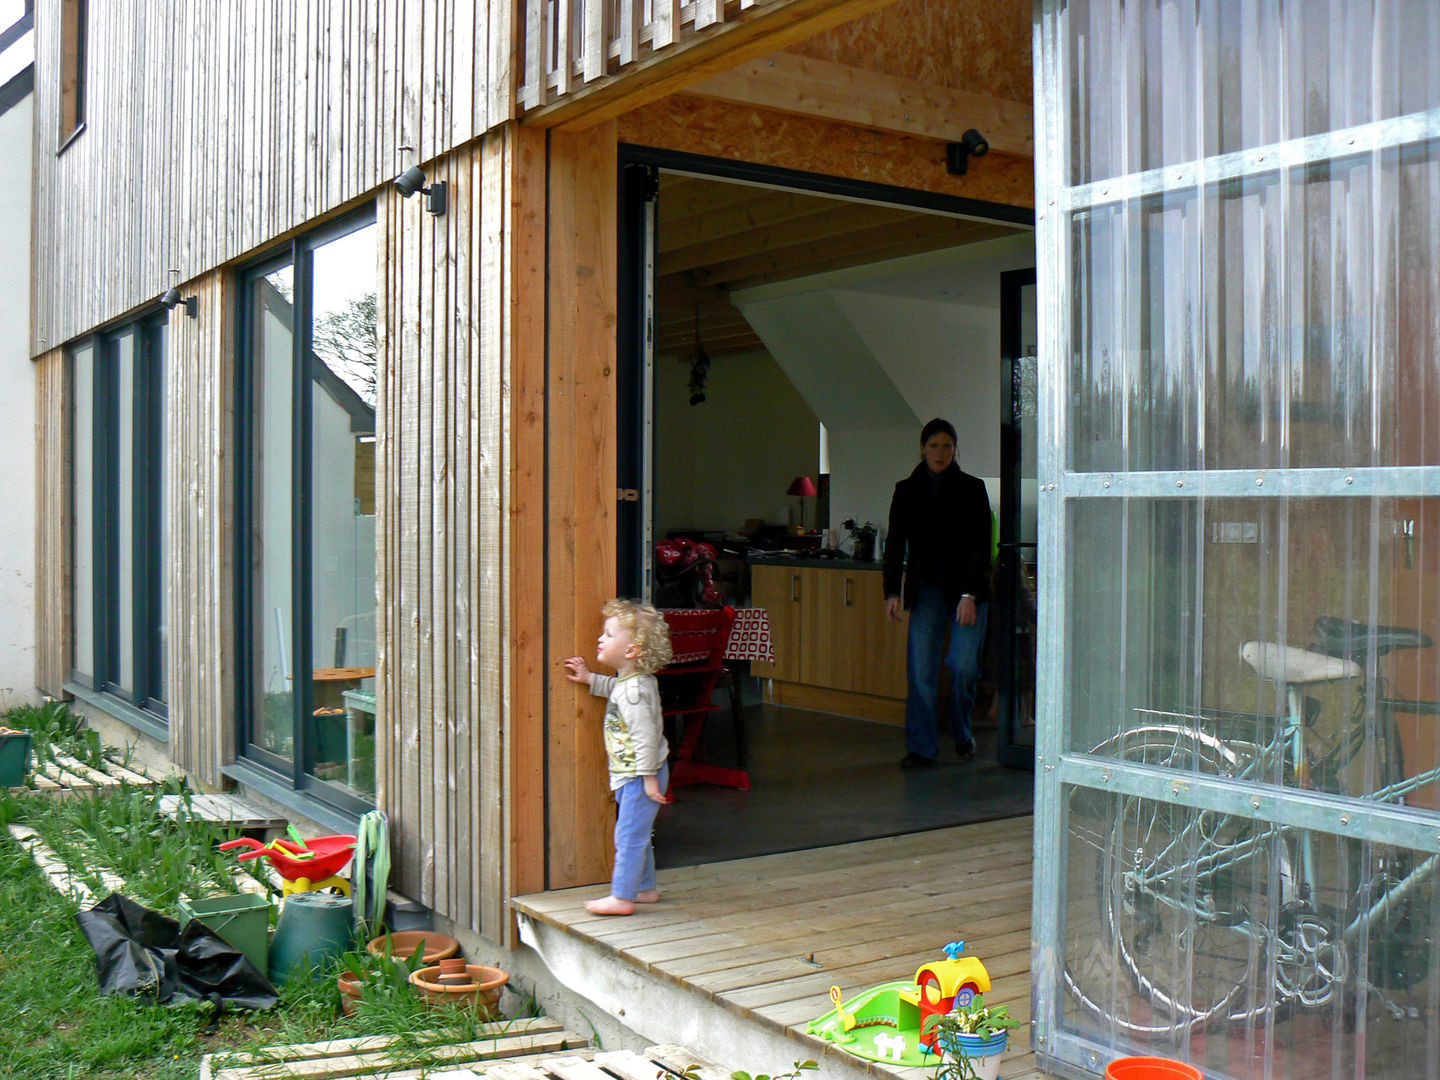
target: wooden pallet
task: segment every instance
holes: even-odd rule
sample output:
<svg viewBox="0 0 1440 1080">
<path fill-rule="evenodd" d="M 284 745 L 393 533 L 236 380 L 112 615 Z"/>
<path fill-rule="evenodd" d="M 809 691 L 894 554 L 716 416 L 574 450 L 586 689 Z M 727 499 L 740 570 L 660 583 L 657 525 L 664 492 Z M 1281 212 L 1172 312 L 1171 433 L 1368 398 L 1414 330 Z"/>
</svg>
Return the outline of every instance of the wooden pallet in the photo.
<svg viewBox="0 0 1440 1080">
<path fill-rule="evenodd" d="M 427 1047 L 430 1062 L 422 1067 L 399 1053 L 400 1042 L 392 1037 L 365 1037 L 271 1047 L 255 1052 L 211 1053 L 202 1058 L 200 1080 L 325 1080 L 342 1077 L 367 1077 L 373 1080 L 409 1080 L 423 1075 L 428 1080 L 468 1080 L 488 1076 L 495 1080 L 656 1080 L 657 1063 L 634 1054 L 616 1059 L 620 1066 L 605 1070 L 604 1062 L 617 1055 L 599 1053 L 589 1048 L 586 1038 L 564 1030 L 560 1022 L 545 1016 L 477 1025 L 475 1040 Z M 702 1080 L 722 1080 L 717 1070 Z"/>
<path fill-rule="evenodd" d="M 268 813 L 236 795 L 228 794 L 195 794 L 190 797 L 188 807 L 182 795 L 164 795 L 159 801 L 159 810 L 163 816 L 176 820 L 201 820 L 246 831 L 276 831 L 285 829 L 289 819 Z"/>
<path fill-rule="evenodd" d="M 136 769 L 125 766 L 108 755 L 102 758 L 101 768 L 93 767 L 51 746 L 47 760 L 41 761 L 30 777 L 34 787 L 19 787 L 9 789 L 17 793 L 35 792 L 58 798 L 118 788 L 124 783 L 137 788 L 154 788 L 157 784 L 157 780 Z"/>
</svg>

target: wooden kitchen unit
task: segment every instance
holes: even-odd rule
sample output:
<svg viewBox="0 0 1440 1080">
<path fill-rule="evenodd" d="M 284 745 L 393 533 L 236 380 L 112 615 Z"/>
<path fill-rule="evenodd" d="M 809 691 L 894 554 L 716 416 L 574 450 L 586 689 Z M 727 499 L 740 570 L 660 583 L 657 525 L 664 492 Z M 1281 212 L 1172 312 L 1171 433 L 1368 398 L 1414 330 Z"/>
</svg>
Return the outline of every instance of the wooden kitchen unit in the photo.
<svg viewBox="0 0 1440 1080">
<path fill-rule="evenodd" d="M 775 654 L 774 663 L 752 662 L 751 673 L 761 680 L 766 702 L 903 725 L 906 690 L 904 623 L 890 623 L 885 616 L 881 565 L 843 560 L 771 559 L 751 563 L 751 603 L 768 611 Z"/>
</svg>

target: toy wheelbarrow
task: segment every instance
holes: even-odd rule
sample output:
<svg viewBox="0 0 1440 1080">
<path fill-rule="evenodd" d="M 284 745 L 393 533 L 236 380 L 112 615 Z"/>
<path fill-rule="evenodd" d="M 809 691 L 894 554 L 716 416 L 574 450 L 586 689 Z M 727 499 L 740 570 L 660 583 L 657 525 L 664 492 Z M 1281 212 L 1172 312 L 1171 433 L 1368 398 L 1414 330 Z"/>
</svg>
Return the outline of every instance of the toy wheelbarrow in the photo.
<svg viewBox="0 0 1440 1080">
<path fill-rule="evenodd" d="M 251 849 L 240 854 L 238 858 L 243 861 L 268 857 L 285 882 L 281 895 L 288 896 L 292 893 L 337 888 L 346 896 L 350 895 L 349 881 L 337 876 L 352 858 L 356 836 L 337 834 L 299 842 L 277 839 L 267 846 L 250 837 L 237 838 L 219 846 L 222 851 L 246 846 Z"/>
</svg>

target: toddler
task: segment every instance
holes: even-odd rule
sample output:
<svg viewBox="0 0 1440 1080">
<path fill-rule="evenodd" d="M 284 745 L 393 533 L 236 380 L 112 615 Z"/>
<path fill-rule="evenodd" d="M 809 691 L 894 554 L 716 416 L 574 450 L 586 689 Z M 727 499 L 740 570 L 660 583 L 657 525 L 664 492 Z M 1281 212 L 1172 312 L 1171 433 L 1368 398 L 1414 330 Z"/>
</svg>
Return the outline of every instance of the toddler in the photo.
<svg viewBox="0 0 1440 1080">
<path fill-rule="evenodd" d="M 602 607 L 603 629 L 598 639 L 597 662 L 616 669 L 615 677 L 591 673 L 583 657 L 575 656 L 563 660 L 567 679 L 588 685 L 592 694 L 608 698 L 603 725 L 611 787 L 619 808 L 614 837 L 616 847 L 610 896 L 585 902 L 587 910 L 600 915 L 630 915 L 637 904 L 659 901 L 651 837 L 653 824 L 668 783 L 668 747 L 664 737 L 659 688 L 653 673 L 668 664 L 671 654 L 667 623 L 656 608 L 635 601 L 614 599 Z"/>
</svg>

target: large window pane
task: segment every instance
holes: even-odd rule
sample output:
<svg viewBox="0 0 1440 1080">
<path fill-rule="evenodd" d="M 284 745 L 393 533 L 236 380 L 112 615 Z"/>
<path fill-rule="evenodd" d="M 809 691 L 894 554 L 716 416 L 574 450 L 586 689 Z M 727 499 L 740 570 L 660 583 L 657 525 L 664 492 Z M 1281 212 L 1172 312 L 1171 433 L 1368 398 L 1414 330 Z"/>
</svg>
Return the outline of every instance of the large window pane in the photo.
<svg viewBox="0 0 1440 1080">
<path fill-rule="evenodd" d="M 132 330 L 121 334 L 113 342 L 111 359 L 115 369 L 113 385 L 115 394 L 114 413 L 118 421 L 112 433 L 114 449 L 115 565 L 113 583 L 115 603 L 111 615 L 112 673 L 120 689 L 130 694 L 136 686 L 135 657 L 135 550 L 136 530 L 134 477 L 136 468 L 135 424 L 136 333 Z"/>
<path fill-rule="evenodd" d="M 1428 930 L 1437 913 L 1431 854 L 1127 796 L 1070 790 L 1064 950 L 1068 1025 L 1105 1045 L 1141 1044 L 1147 1053 L 1186 1058 L 1209 1076 L 1339 1078 L 1359 1076 L 1398 1078 L 1433 1076 L 1432 1032 L 1424 1021 L 1440 994 L 1440 952 Z M 1193 745 L 1163 750 L 1164 754 L 1201 754 Z M 1272 948 L 1268 927 L 1278 927 L 1279 949 Z"/>
<path fill-rule="evenodd" d="M 1440 6 L 1420 1 L 1360 7 L 1341 1 L 1283 5 L 1270 0 L 1198 0 L 1161 4 L 1117 4 L 1104 0 L 1075 0 L 1067 5 L 1071 182 L 1084 183 L 1350 127 L 1440 106 L 1440 84 L 1435 77 L 1432 53 L 1440 32 Z"/>
<path fill-rule="evenodd" d="M 81 679 L 88 682 L 95 677 L 94 632 L 95 609 L 94 594 L 95 575 L 94 552 L 94 434 L 95 430 L 94 389 L 95 368 L 93 346 L 86 344 L 72 350 L 72 389 L 73 393 L 72 446 L 73 536 L 72 540 L 74 648 L 73 669 Z"/>
<path fill-rule="evenodd" d="M 257 665 L 253 687 L 252 740 L 267 752 L 290 759 L 294 751 L 294 643 L 292 598 L 292 528 L 293 365 L 292 352 L 294 277 L 292 267 L 287 266 L 255 280 L 251 295 L 251 320 L 254 346 L 251 480 L 255 541 L 252 545 L 251 579 L 253 591 L 252 627 L 257 648 Z"/>
<path fill-rule="evenodd" d="M 313 353 L 310 374 L 311 501 L 311 606 L 313 689 L 313 767 L 317 776 L 342 783 L 361 796 L 374 792 L 375 554 L 374 449 L 377 357 L 374 276 L 376 228 L 372 225 L 317 247 L 313 253 Z"/>
<path fill-rule="evenodd" d="M 1238 749 L 1226 768 L 1237 779 L 1367 797 L 1379 792 L 1412 805 L 1436 807 L 1433 774 L 1440 762 L 1435 733 L 1440 704 L 1440 500 L 1379 498 L 1249 499 L 1090 500 L 1076 508 L 1069 572 L 1072 661 L 1068 699 L 1072 750 L 1124 757 L 1127 732 L 1173 726 L 1200 738 L 1221 738 Z M 1376 625 L 1386 627 L 1377 648 L 1367 647 Z"/>
<path fill-rule="evenodd" d="M 1433 298 L 1440 289 L 1440 144 L 1426 144 L 1209 186 L 1202 193 L 1174 192 L 1095 207 L 1075 215 L 1072 223 L 1074 320 L 1070 382 L 1075 405 L 1070 456 L 1081 471 L 1120 471 L 1420 465 L 1440 460 L 1440 377 L 1431 359 L 1440 352 L 1440 326 L 1433 317 Z"/>
</svg>

